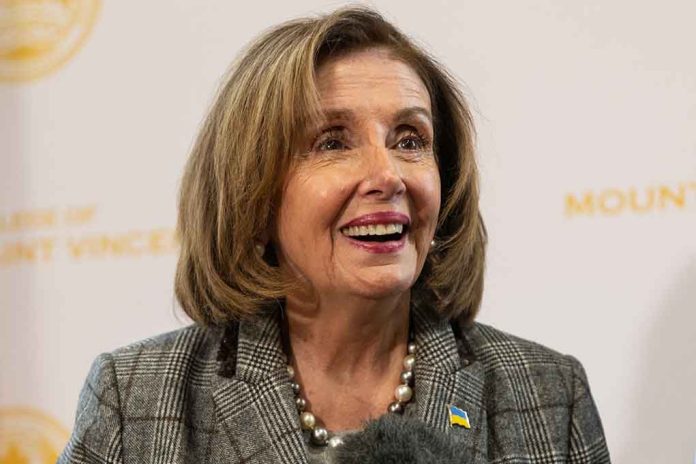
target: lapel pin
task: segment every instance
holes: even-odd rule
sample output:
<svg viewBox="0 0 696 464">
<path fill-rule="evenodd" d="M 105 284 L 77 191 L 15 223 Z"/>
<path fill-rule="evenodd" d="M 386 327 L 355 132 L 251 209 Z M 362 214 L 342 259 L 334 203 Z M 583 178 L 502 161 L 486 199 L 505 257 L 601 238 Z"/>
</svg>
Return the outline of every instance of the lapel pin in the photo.
<svg viewBox="0 0 696 464">
<path fill-rule="evenodd" d="M 448 408 L 450 424 L 452 426 L 460 426 L 470 430 L 471 426 L 467 412 L 453 405 L 449 405 Z"/>
</svg>

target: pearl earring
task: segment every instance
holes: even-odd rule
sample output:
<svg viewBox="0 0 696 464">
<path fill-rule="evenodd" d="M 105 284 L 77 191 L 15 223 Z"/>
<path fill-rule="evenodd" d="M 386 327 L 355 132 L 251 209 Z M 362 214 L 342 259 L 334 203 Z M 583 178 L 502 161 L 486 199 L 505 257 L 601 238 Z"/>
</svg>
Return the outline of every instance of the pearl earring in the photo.
<svg viewBox="0 0 696 464">
<path fill-rule="evenodd" d="M 430 243 L 431 248 L 432 247 L 435 247 L 436 243 L 437 242 L 433 239 Z"/>
<path fill-rule="evenodd" d="M 257 242 L 255 244 L 255 250 L 258 256 L 263 256 L 265 252 L 265 246 L 263 243 Z"/>
</svg>

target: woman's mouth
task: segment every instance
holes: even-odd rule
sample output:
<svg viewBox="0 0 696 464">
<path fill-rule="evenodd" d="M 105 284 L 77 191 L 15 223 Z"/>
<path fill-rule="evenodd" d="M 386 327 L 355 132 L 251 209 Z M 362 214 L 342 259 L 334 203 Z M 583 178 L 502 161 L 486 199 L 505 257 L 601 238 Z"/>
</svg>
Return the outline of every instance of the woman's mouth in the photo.
<svg viewBox="0 0 696 464">
<path fill-rule="evenodd" d="M 401 223 L 391 223 L 387 224 L 374 224 L 344 227 L 340 230 L 343 235 L 355 240 L 362 242 L 374 242 L 381 243 L 393 241 L 400 241 L 407 232 L 408 226 Z"/>
<path fill-rule="evenodd" d="M 364 215 L 354 219 L 340 229 L 341 234 L 346 238 L 350 244 L 364 251 L 381 254 L 388 253 L 395 253 L 404 248 L 410 228 L 410 218 L 404 214 L 392 211 L 383 211 Z"/>
</svg>

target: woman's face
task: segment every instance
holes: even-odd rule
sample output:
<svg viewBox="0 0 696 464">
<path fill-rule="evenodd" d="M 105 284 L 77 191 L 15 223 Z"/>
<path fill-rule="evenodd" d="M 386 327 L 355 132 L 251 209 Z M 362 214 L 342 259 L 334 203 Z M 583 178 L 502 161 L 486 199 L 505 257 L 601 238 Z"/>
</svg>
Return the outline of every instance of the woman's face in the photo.
<svg viewBox="0 0 696 464">
<path fill-rule="evenodd" d="M 277 235 L 281 268 L 307 283 L 319 295 L 357 295 L 369 298 L 382 298 L 405 292 L 412 286 L 422 269 L 435 231 L 440 205 L 440 179 L 433 151 L 433 126 L 429 93 L 415 71 L 403 62 L 393 59 L 386 49 L 375 48 L 353 53 L 328 61 L 317 70 L 317 80 L 325 121 L 308 131 L 305 149 L 298 154 L 286 180 L 279 210 Z"/>
</svg>

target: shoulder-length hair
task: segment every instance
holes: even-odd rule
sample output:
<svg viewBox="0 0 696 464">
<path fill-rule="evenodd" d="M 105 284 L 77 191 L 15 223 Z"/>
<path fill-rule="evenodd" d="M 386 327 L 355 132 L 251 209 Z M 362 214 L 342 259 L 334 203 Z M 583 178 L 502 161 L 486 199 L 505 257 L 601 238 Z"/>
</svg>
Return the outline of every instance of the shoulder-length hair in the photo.
<svg viewBox="0 0 696 464">
<path fill-rule="evenodd" d="M 177 231 L 181 246 L 175 281 L 176 297 L 186 313 L 196 322 L 206 325 L 216 325 L 255 314 L 259 310 L 284 297 L 293 284 L 279 270 L 272 245 L 262 257 L 255 250 L 255 242 L 273 227 L 285 176 L 304 129 L 321 115 L 315 74 L 318 67 L 328 58 L 371 47 L 384 47 L 415 70 L 429 91 L 433 111 L 434 149 L 439 168 L 442 200 L 435 238 L 436 242 L 412 291 L 412 303 L 431 305 L 444 317 L 471 323 L 480 305 L 483 289 L 484 262 L 487 234 L 479 210 L 478 171 L 475 158 L 475 132 L 470 111 L 454 80 L 442 66 L 375 11 L 362 7 L 349 7 L 323 16 L 289 21 L 267 32 L 253 42 L 231 68 L 202 126 L 185 169 L 180 190 Z"/>
</svg>

